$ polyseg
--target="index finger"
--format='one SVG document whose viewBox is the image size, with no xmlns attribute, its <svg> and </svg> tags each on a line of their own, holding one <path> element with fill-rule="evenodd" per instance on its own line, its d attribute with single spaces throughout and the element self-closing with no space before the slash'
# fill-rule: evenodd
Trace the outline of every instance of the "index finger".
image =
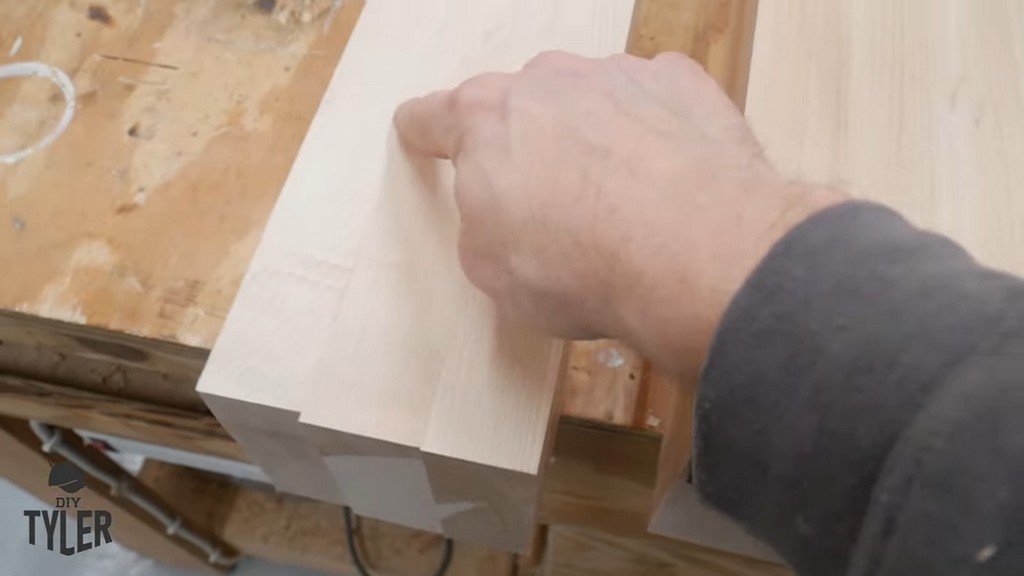
<svg viewBox="0 0 1024 576">
<path fill-rule="evenodd" d="M 393 119 L 397 134 L 406 147 L 415 152 L 439 158 L 453 158 L 457 155 L 460 131 L 459 121 L 454 109 L 454 95 L 452 90 L 443 90 L 403 102 L 396 110 Z"/>
</svg>

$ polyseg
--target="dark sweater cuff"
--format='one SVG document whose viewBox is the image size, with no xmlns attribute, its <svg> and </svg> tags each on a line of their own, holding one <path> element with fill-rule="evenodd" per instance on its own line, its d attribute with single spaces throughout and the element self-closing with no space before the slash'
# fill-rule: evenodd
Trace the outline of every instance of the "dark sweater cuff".
<svg viewBox="0 0 1024 576">
<path fill-rule="evenodd" d="M 979 267 L 960 247 L 944 238 L 915 229 L 893 211 L 871 203 L 850 202 L 819 212 L 793 230 L 774 246 L 732 302 L 719 329 L 704 370 L 696 408 L 694 477 L 699 491 L 709 503 L 740 521 L 749 531 L 771 545 L 802 574 L 839 574 L 844 572 L 880 470 L 897 438 L 947 374 L 995 333 L 1015 280 Z M 1008 290 L 993 289 L 1003 282 Z"/>
</svg>

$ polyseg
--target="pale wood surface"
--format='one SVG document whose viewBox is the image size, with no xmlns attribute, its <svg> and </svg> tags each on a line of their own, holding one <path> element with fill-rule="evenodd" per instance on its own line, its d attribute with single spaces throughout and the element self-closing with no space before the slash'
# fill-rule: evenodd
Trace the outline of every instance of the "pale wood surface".
<svg viewBox="0 0 1024 576">
<path fill-rule="evenodd" d="M 368 4 L 333 82 L 347 91 L 322 105 L 290 178 L 332 190 L 331 201 L 363 221 L 330 217 L 325 229 L 334 238 L 339 228 L 351 227 L 356 244 L 317 248 L 320 259 L 351 263 L 347 283 L 334 289 L 341 300 L 315 369 L 294 383 L 308 395 L 299 421 L 314 428 L 345 501 L 361 512 L 428 529 L 432 523 L 453 537 L 484 542 L 497 547 L 523 549 L 530 541 L 542 462 L 561 366 L 562 344 L 498 316 L 493 303 L 468 283 L 459 266 L 456 248 L 458 227 L 450 162 L 408 157 L 400 150 L 391 127 L 392 110 L 405 98 L 454 85 L 479 72 L 517 69 L 540 51 L 558 49 L 594 56 L 619 52 L 626 43 L 631 6 L 618 1 L 454 2 L 440 1 L 419 3 L 381 2 Z M 335 158 L 336 132 L 312 143 L 322 122 L 332 130 L 347 129 L 358 141 L 359 149 Z M 322 179 L 323 164 L 350 184 L 339 191 L 334 178 Z M 396 47 L 381 39 L 389 33 L 407 38 L 407 43 Z M 305 230 L 319 225 L 306 216 L 292 225 Z M 272 221 L 274 227 L 281 203 L 292 200 L 286 187 Z M 258 254 L 276 231 L 269 227 Z M 302 211 L 315 210 L 316 202 L 303 202 Z M 425 471 L 413 464 L 423 453 Z M 337 431 L 336 439 L 324 440 L 326 431 Z"/>
<path fill-rule="evenodd" d="M 768 154 L 787 175 L 844 188 L 856 196 L 888 204 L 921 226 L 947 234 L 961 243 L 983 263 L 1018 274 L 1024 274 L 1024 197 L 1019 188 L 1024 175 L 1024 90 L 1019 80 L 1024 74 L 1024 5 L 1014 0 L 972 2 L 919 0 L 892 2 L 883 0 L 816 2 L 783 0 L 762 3 L 759 11 L 747 113 Z"/>
</svg>

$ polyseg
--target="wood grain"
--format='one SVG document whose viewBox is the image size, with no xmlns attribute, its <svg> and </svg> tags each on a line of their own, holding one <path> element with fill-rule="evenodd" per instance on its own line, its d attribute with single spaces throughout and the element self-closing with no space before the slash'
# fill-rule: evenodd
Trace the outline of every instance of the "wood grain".
<svg viewBox="0 0 1024 576">
<path fill-rule="evenodd" d="M 759 12 L 747 114 L 769 155 L 787 175 L 843 188 L 856 196 L 889 205 L 923 227 L 950 235 L 986 265 L 1024 275 L 1024 196 L 1018 191 L 1024 172 L 1024 125 L 1020 121 L 1024 92 L 1017 81 L 1024 73 L 1024 4 L 1010 0 L 966 4 L 955 0 L 892 2 L 880 0 L 813 3 L 786 0 L 764 3 Z"/>
<path fill-rule="evenodd" d="M 326 164 L 352 184 L 340 198 L 349 213 L 366 214 L 366 222 L 335 219 L 327 229 L 333 235 L 350 224 L 362 247 L 346 246 L 320 253 L 327 259 L 352 262 L 333 324 L 316 368 L 295 385 L 309 394 L 299 422 L 312 428 L 346 502 L 364 514 L 422 528 L 442 530 L 452 537 L 509 549 L 524 549 L 530 542 L 546 442 L 554 407 L 562 359 L 562 344 L 499 316 L 492 302 L 469 283 L 460 268 L 456 248 L 459 223 L 452 191 L 453 171 L 449 163 L 408 157 L 401 151 L 390 127 L 394 108 L 405 99 L 456 84 L 480 72 L 517 70 L 539 51 L 560 49 L 593 56 L 618 52 L 626 42 L 630 7 L 618 1 L 530 1 L 489 0 L 459 3 L 437 1 L 408 4 L 381 1 L 366 8 L 333 83 L 350 91 L 321 107 L 310 134 L 320 126 L 347 127 L 360 143 L 351 155 L 324 156 L 336 147 L 337 136 L 326 136 L 313 148 L 308 137 L 290 178 L 313 182 L 304 172 L 322 170 L 312 164 Z M 407 44 L 397 48 L 382 40 L 386 31 L 407 38 Z M 295 224 L 309 231 L 309 218 Z"/>
<path fill-rule="evenodd" d="M 305 375 L 321 350 L 350 268 L 367 208 L 355 192 L 341 197 L 341 183 L 354 176 L 337 169 L 338 163 L 324 160 L 326 155 L 353 156 L 366 143 L 354 138 L 342 138 L 323 148 L 321 143 L 332 140 L 341 119 L 332 103 L 348 93 L 357 96 L 346 103 L 357 110 L 373 101 L 339 80 L 337 74 L 325 93 L 315 122 L 310 127 L 231 309 L 197 386 L 211 410 L 281 490 L 327 501 L 339 502 L 338 490 L 315 450 L 309 445 L 297 424 Z M 360 3 L 349 3 L 348 29 L 360 13 Z M 320 152 L 316 159 L 307 151 Z"/>
</svg>

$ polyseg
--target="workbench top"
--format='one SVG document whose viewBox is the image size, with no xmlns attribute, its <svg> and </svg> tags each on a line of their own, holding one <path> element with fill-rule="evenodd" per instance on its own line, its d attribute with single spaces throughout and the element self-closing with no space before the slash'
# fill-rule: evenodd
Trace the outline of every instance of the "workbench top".
<svg viewBox="0 0 1024 576">
<path fill-rule="evenodd" d="M 5 273 L 0 290 L 0 391 L 14 401 L 41 394 L 39 385 L 56 384 L 167 408 L 206 413 L 193 388 L 240 284 L 275 201 L 361 9 L 364 0 L 226 0 L 217 2 L 112 0 L 40 0 L 36 2 L 5 2 L 0 20 L 0 64 L 6 72 L 24 72 L 24 63 L 34 62 L 44 77 L 0 78 L 0 263 Z M 743 91 L 747 65 L 734 46 L 748 31 L 736 29 L 746 3 L 729 0 L 638 0 L 628 50 L 646 57 L 667 49 L 686 51 L 704 63 L 728 91 Z M 567 372 L 563 414 L 659 431 L 662 419 L 648 401 L 661 399 L 661 391 L 646 392 L 642 359 L 618 342 L 574 343 Z M 14 407 L 3 410 L 17 416 L 55 419 L 55 413 Z M 71 99 L 70 121 L 62 125 Z"/>
</svg>

